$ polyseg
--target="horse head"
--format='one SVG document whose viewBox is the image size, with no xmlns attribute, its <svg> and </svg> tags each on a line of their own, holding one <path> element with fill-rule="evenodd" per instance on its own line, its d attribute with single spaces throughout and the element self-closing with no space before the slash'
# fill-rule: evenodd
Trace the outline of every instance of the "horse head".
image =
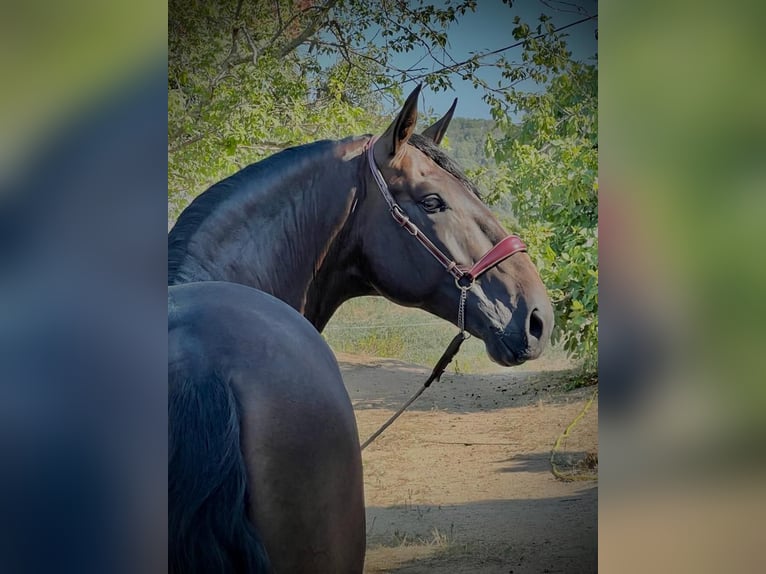
<svg viewBox="0 0 766 574">
<path fill-rule="evenodd" d="M 463 271 L 471 267 L 509 234 L 479 197 L 474 186 L 447 155 L 438 146 L 451 120 L 456 101 L 445 116 L 419 135 L 415 133 L 419 87 L 409 96 L 395 120 L 379 138 L 371 140 L 367 157 L 375 166 L 366 170 L 366 198 L 358 208 L 357 219 L 367 280 L 378 293 L 399 304 L 421 308 L 457 325 L 461 291 L 455 268 L 447 272 L 444 264 L 413 236 L 415 228 Z M 470 284 L 465 301 L 465 330 L 484 341 L 490 358 L 501 365 L 516 365 L 539 356 L 549 341 L 554 320 L 551 302 L 537 270 L 519 240 L 522 249 L 496 263 L 474 281 L 461 282 L 464 286 Z"/>
</svg>

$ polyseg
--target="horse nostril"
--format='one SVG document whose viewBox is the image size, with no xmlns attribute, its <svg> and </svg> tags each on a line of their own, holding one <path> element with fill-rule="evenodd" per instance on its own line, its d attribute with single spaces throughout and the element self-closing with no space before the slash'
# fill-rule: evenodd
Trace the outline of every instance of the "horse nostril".
<svg viewBox="0 0 766 574">
<path fill-rule="evenodd" d="M 529 327 L 529 334 L 537 339 L 541 338 L 543 331 L 543 322 L 541 317 L 536 307 L 530 314 Z"/>
</svg>

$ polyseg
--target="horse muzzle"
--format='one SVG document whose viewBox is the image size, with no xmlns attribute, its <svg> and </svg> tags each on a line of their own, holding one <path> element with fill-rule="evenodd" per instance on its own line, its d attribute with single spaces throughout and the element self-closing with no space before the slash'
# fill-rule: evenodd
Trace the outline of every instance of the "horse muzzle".
<svg viewBox="0 0 766 574">
<path fill-rule="evenodd" d="M 549 301 L 539 306 L 532 306 L 530 311 L 521 312 L 521 308 L 516 309 L 511 320 L 504 329 L 495 331 L 492 335 L 483 337 L 488 355 L 495 362 L 503 366 L 514 366 L 539 357 L 549 342 L 553 324 L 553 311 Z"/>
</svg>

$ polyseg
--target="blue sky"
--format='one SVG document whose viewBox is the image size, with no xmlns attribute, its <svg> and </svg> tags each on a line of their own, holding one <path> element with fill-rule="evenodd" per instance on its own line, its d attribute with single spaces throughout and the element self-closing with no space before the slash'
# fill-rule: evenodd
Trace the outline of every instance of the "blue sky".
<svg viewBox="0 0 766 574">
<path fill-rule="evenodd" d="M 448 30 L 449 52 L 455 60 L 461 61 L 470 57 L 472 52 L 481 52 L 505 47 L 516 42 L 511 33 L 514 27 L 513 18 L 518 14 L 532 29 L 536 26 L 541 13 L 548 14 L 557 28 L 581 19 L 583 15 L 574 11 L 561 11 L 554 8 L 573 10 L 574 3 L 582 7 L 589 16 L 597 13 L 597 2 L 593 0 L 573 0 L 565 2 L 550 0 L 517 0 L 511 8 L 499 0 L 479 0 L 476 12 L 469 12 Z M 481 92 L 473 88 L 472 84 L 453 75 L 453 91 L 436 93 L 425 87 L 419 104 L 423 110 L 431 108 L 439 115 L 446 112 L 455 97 L 459 98 L 456 117 L 489 118 L 489 106 L 481 100 Z M 567 43 L 575 59 L 589 60 L 597 53 L 597 42 L 595 35 L 598 20 L 592 20 L 567 29 Z M 417 52 L 401 55 L 394 60 L 394 65 L 405 68 L 417 62 L 423 53 Z M 487 68 L 481 71 L 480 76 L 494 86 L 500 77 L 498 72 Z M 513 48 L 502 53 L 510 60 L 520 56 L 522 48 Z M 415 87 L 415 81 L 404 84 L 405 94 Z M 420 65 L 426 65 L 425 59 Z M 440 66 L 434 63 L 435 69 Z"/>
</svg>

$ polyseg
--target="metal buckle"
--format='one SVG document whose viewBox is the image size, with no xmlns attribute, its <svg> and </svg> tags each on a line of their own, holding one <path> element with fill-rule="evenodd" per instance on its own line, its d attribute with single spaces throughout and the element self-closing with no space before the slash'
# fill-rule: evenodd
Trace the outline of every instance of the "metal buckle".
<svg viewBox="0 0 766 574">
<path fill-rule="evenodd" d="M 469 273 L 465 273 L 459 277 L 455 277 L 455 283 L 458 289 L 463 290 L 469 290 L 473 287 L 474 283 L 474 279 Z M 463 284 L 460 282 L 464 280 L 468 280 L 468 284 Z"/>
<path fill-rule="evenodd" d="M 399 225 L 404 228 L 407 232 L 413 236 L 417 236 L 419 230 L 417 226 L 410 219 L 397 203 L 391 209 L 392 215 Z"/>
</svg>

